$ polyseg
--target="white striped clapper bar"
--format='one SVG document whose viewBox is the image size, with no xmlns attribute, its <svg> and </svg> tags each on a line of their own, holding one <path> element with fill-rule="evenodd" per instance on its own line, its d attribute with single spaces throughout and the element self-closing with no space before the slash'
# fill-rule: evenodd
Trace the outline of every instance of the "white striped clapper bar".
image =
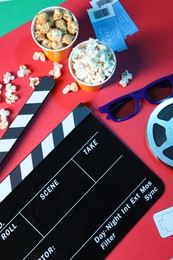
<svg viewBox="0 0 173 260">
<path fill-rule="evenodd" d="M 25 178 L 27 176 L 47 157 L 54 148 L 56 148 L 64 138 L 82 122 L 87 116 L 90 112 L 91 111 L 84 106 L 85 105 L 80 104 L 49 134 L 48 134 L 42 142 L 28 155 L 0 184 L 0 202 L 1 202 L 20 184 Z"/>
<path fill-rule="evenodd" d="M 55 85 L 55 81 L 52 77 L 44 76 L 38 85 L 32 93 L 11 124 L 0 140 L 0 165 L 16 142 L 23 133 L 26 128 L 33 118 L 41 106 L 48 95 Z"/>
</svg>

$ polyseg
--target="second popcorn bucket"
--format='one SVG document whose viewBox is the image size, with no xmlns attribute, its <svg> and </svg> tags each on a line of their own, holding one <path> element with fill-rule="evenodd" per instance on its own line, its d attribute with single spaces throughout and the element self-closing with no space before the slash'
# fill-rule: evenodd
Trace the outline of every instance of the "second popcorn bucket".
<svg viewBox="0 0 173 260">
<path fill-rule="evenodd" d="M 89 40 L 79 43 L 71 52 L 68 60 L 68 64 L 69 70 L 71 74 L 74 79 L 78 84 L 80 88 L 87 92 L 92 92 L 101 89 L 104 84 L 112 77 L 115 71 L 116 67 L 116 57 L 113 51 L 105 44 L 95 39 L 90 38 Z"/>
<path fill-rule="evenodd" d="M 68 10 L 62 7 L 56 6 L 52 6 L 41 10 L 33 19 L 31 25 L 31 33 L 32 37 L 35 42 L 41 49 L 45 54 L 48 59 L 55 62 L 59 62 L 65 60 L 69 55 L 72 49 L 72 47 L 78 36 L 79 31 L 79 27 L 78 22 L 75 16 Z"/>
</svg>

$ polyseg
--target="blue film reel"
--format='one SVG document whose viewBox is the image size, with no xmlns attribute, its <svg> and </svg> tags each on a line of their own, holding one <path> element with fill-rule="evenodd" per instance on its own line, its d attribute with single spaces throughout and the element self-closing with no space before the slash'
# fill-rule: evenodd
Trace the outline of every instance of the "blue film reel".
<svg viewBox="0 0 173 260">
<path fill-rule="evenodd" d="M 155 156 L 167 165 L 171 167 L 173 167 L 173 98 L 171 98 L 167 100 L 158 105 L 154 110 L 151 115 L 148 122 L 146 132 L 148 144 L 151 150 Z"/>
</svg>

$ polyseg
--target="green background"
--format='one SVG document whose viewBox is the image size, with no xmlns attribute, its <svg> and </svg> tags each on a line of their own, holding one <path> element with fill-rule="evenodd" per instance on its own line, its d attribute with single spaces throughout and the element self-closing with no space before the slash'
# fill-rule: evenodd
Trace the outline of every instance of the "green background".
<svg viewBox="0 0 173 260">
<path fill-rule="evenodd" d="M 0 36 L 2 36 L 14 29 L 27 22 L 33 18 L 37 12 L 46 7 L 51 6 L 56 6 L 66 1 L 64 0 L 9 0 L 11 1 L 0 2 Z"/>
</svg>

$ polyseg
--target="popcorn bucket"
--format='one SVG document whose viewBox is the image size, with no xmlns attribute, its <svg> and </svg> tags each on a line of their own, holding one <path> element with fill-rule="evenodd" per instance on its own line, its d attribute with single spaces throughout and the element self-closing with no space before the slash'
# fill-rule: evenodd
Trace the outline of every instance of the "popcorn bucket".
<svg viewBox="0 0 173 260">
<path fill-rule="evenodd" d="M 78 31 L 74 34 L 71 35 L 73 39 L 72 40 L 69 44 L 63 44 L 63 46 L 57 49 L 50 48 L 42 44 L 43 42 L 44 41 L 38 41 L 38 37 L 36 40 L 36 36 L 37 30 L 35 29 L 39 27 L 42 25 L 36 26 L 36 24 L 37 18 L 39 14 L 44 13 L 45 13 L 49 16 L 50 20 L 51 21 L 52 21 L 52 17 L 56 9 L 60 9 L 63 12 L 68 12 L 70 13 L 72 17 L 72 21 L 76 22 L 78 25 L 78 22 L 75 16 L 68 10 L 62 7 L 56 6 L 52 6 L 54 7 L 49 7 L 41 10 L 34 18 L 32 21 L 31 26 L 31 34 L 34 41 L 44 53 L 48 59 L 54 62 L 59 62 L 66 59 L 69 55 L 72 49 L 72 47 L 78 36 Z M 50 42 L 48 38 L 47 40 L 47 33 L 43 34 L 44 39 L 51 44 L 51 40 Z M 52 22 L 52 27 L 49 28 L 58 30 L 56 29 Z M 62 35 L 66 34 L 64 33 L 66 32 L 62 31 Z M 67 31 L 68 35 L 70 34 L 69 31 Z M 45 28 L 41 29 L 42 30 Z M 38 33 L 39 35 L 39 30 Z M 59 41 L 58 44 L 60 43 Z"/>
<path fill-rule="evenodd" d="M 88 41 L 86 41 L 82 42 L 75 47 L 70 54 L 68 61 L 68 64 L 69 70 L 71 74 L 74 79 L 78 84 L 80 88 L 87 92 L 91 92 L 95 91 L 100 90 L 105 83 L 111 78 L 115 71 L 116 67 L 116 57 L 114 53 L 108 46 L 103 43 L 96 40 L 90 38 Z M 86 50 L 86 46 L 88 49 L 88 43 L 92 42 L 90 41 L 95 41 L 97 42 L 103 46 L 104 45 L 106 49 L 109 53 L 110 55 L 110 63 L 112 67 L 112 69 L 109 74 L 109 76 L 105 76 L 105 78 L 99 82 L 95 83 L 96 82 L 88 82 L 79 78 L 77 73 L 74 68 L 74 57 L 76 56 L 76 52 L 78 52 L 78 50 Z M 82 58 L 77 66 L 79 69 L 84 66 L 82 63 L 84 61 L 84 57 L 82 57 Z M 92 59 L 91 62 L 91 67 L 86 67 L 85 70 L 86 71 L 92 72 L 93 71 L 92 64 Z M 92 56 L 91 55 L 91 53 L 87 55 L 87 51 L 86 53 L 86 57 Z M 103 61 L 102 63 L 103 67 L 105 63 Z M 76 60 L 75 63 L 76 65 Z"/>
</svg>

